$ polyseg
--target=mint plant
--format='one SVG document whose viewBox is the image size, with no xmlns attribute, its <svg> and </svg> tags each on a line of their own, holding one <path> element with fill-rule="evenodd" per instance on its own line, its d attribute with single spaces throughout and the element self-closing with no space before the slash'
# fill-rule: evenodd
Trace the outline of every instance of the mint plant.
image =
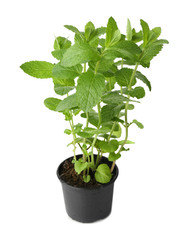
<svg viewBox="0 0 184 240">
<path fill-rule="evenodd" d="M 72 136 L 72 141 L 68 145 L 73 145 L 73 149 L 74 155 L 73 160 L 75 171 L 79 174 L 83 174 L 83 179 L 85 183 L 90 182 L 92 172 L 95 177 L 96 181 L 102 183 L 108 183 L 111 179 L 116 160 L 120 158 L 124 151 L 128 151 L 127 145 L 134 143 L 128 139 L 128 130 L 131 125 L 136 124 L 141 130 L 144 125 L 135 119 L 131 120 L 128 119 L 128 112 L 134 110 L 134 105 L 140 103 L 140 101 L 145 95 L 145 91 L 143 87 L 138 84 L 142 81 L 151 92 L 151 84 L 145 75 L 138 71 L 138 67 L 149 68 L 151 60 L 160 52 L 164 44 L 169 42 L 163 39 L 158 39 L 161 33 L 161 27 L 156 27 L 150 30 L 148 24 L 144 21 L 140 19 L 141 30 L 137 32 L 131 25 L 130 20 L 127 21 L 126 35 L 121 33 L 114 19 L 110 17 L 106 27 L 95 28 L 93 22 L 88 22 L 85 26 L 84 31 L 79 31 L 76 27 L 69 25 L 63 26 L 74 33 L 74 43 L 64 37 L 57 37 L 54 42 L 54 49 L 52 52 L 53 57 L 58 60 L 57 64 L 41 61 L 34 61 L 26 62 L 20 66 L 23 71 L 31 76 L 38 78 L 52 78 L 53 80 L 55 93 L 61 96 L 61 99 L 51 97 L 44 100 L 45 106 L 51 110 L 64 114 L 66 120 L 69 124 L 69 128 L 64 131 L 67 134 Z M 103 154 L 108 154 L 108 160 L 112 162 L 111 169 L 107 164 L 99 162 Z M 76 150 L 77 146 L 81 150 L 83 157 L 78 160 L 76 156 Z M 85 124 L 80 123 L 76 123 L 76 116 L 79 115 L 85 120 Z M 97 153 L 97 158 L 94 157 L 94 153 Z"/>
</svg>

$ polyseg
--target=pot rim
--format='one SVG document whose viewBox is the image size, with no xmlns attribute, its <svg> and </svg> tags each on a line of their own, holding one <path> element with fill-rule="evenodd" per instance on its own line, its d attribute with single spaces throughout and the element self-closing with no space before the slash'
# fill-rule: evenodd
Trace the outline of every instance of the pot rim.
<svg viewBox="0 0 184 240">
<path fill-rule="evenodd" d="M 61 182 L 61 183 L 66 185 L 74 189 L 77 189 L 88 190 L 86 191 L 91 190 L 89 191 L 95 190 L 100 188 L 104 188 L 110 185 L 111 184 L 113 184 L 117 178 L 119 174 L 119 170 L 116 164 L 113 171 L 114 172 L 115 172 L 112 177 L 110 181 L 110 182 L 104 184 L 100 184 L 99 186 L 92 188 L 83 187 L 79 186 L 74 186 L 70 184 L 69 184 L 62 179 L 59 174 L 60 167 L 61 167 L 64 162 L 72 158 L 73 156 L 70 157 L 61 162 L 58 167 L 56 173 L 58 178 Z M 79 154 L 75 156 L 79 157 L 77 156 L 82 156 L 82 154 Z M 108 158 L 104 156 L 101 156 L 104 158 L 108 160 Z M 97 156 L 95 153 L 94 156 Z"/>
</svg>

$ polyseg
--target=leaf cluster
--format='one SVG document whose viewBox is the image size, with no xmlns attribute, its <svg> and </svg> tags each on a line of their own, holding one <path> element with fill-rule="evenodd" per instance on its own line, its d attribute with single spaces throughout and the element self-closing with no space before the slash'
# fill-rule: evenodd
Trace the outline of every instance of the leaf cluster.
<svg viewBox="0 0 184 240">
<path fill-rule="evenodd" d="M 65 129 L 64 133 L 72 136 L 72 141 L 68 145 L 73 145 L 74 149 L 74 158 L 73 162 L 75 170 L 79 174 L 83 174 L 83 180 L 88 183 L 91 179 L 90 171 L 94 172 L 95 180 L 101 183 L 106 183 L 110 181 L 112 177 L 115 161 L 121 157 L 122 152 L 130 150 L 125 145 L 134 143 L 128 139 L 128 128 L 133 124 L 137 125 L 141 130 L 144 125 L 135 119 L 128 121 L 128 111 L 133 110 L 135 106 L 145 95 L 144 84 L 151 92 L 151 83 L 145 75 L 137 70 L 139 65 L 145 68 L 149 68 L 152 60 L 162 49 L 164 44 L 169 42 L 163 39 L 159 39 L 161 32 L 161 27 L 156 27 L 151 29 L 145 21 L 140 20 L 141 29 L 137 31 L 132 27 L 129 18 L 128 20 L 125 34 L 121 33 L 114 18 L 110 17 L 106 27 L 102 27 L 96 28 L 92 22 L 87 23 L 82 31 L 71 25 L 63 26 L 75 34 L 73 43 L 68 39 L 62 36 L 56 37 L 54 43 L 54 48 L 51 55 L 59 62 L 53 64 L 45 61 L 33 61 L 27 62 L 21 65 L 21 69 L 26 73 L 33 77 L 43 79 L 52 78 L 55 93 L 60 96 L 59 98 L 51 97 L 45 99 L 44 103 L 46 107 L 53 111 L 59 112 L 65 116 L 65 120 L 69 122 L 69 128 Z M 108 154 L 108 159 L 112 164 L 111 170 L 107 164 L 100 162 L 103 154 Z M 76 159 L 76 151 L 77 146 L 82 152 L 84 158 Z M 86 123 L 75 123 L 75 115 L 79 115 Z M 94 149 L 97 153 L 97 158 L 94 160 Z"/>
</svg>

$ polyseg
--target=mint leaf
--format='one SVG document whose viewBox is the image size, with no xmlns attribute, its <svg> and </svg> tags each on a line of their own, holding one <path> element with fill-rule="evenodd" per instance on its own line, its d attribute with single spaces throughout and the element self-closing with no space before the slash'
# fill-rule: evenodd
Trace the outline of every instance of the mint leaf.
<svg viewBox="0 0 184 240">
<path fill-rule="evenodd" d="M 143 87 L 135 87 L 135 88 L 130 90 L 129 93 L 130 96 L 132 97 L 136 97 L 138 99 L 143 98 L 145 95 L 145 91 Z"/>
<path fill-rule="evenodd" d="M 57 85 L 68 86 L 74 86 L 75 84 L 74 80 L 72 79 L 65 79 L 53 77 L 53 82 L 55 85 L 59 84 Z"/>
<path fill-rule="evenodd" d="M 99 119 L 98 115 L 99 114 L 94 111 L 92 111 L 88 113 L 88 122 L 95 126 L 96 128 L 98 125 Z M 81 117 L 86 118 L 86 113 L 82 113 L 81 116 Z"/>
<path fill-rule="evenodd" d="M 111 180 L 112 176 L 110 169 L 107 164 L 100 164 L 96 170 L 95 174 L 95 178 L 97 182 L 103 183 L 107 183 L 111 181 L 109 180 Z"/>
<path fill-rule="evenodd" d="M 117 153 L 111 152 L 109 155 L 108 160 L 111 161 L 115 161 L 121 157 L 121 154 L 119 153 L 115 154 Z"/>
<path fill-rule="evenodd" d="M 135 43 L 139 42 L 143 40 L 142 31 L 136 32 L 134 28 L 132 30 L 132 41 Z"/>
<path fill-rule="evenodd" d="M 129 59 L 133 61 L 133 64 L 137 61 L 139 56 L 142 51 L 134 42 L 130 41 L 121 40 L 115 45 L 107 49 L 104 55 L 111 59 L 114 59 L 118 57 L 118 58 Z"/>
<path fill-rule="evenodd" d="M 108 104 L 110 105 L 106 105 L 102 107 L 101 111 L 101 115 L 102 123 L 111 121 L 113 118 L 117 116 L 117 115 L 125 105 L 123 104 L 119 105 L 113 104 Z"/>
<path fill-rule="evenodd" d="M 118 126 L 118 129 L 114 129 L 113 133 L 111 134 L 114 136 L 118 138 L 120 138 L 122 133 L 122 130 L 120 124 L 117 123 L 116 126 Z"/>
<path fill-rule="evenodd" d="M 74 168 L 77 173 L 78 174 L 79 174 L 84 170 L 87 168 L 88 164 L 87 162 L 83 162 L 78 160 L 74 163 Z"/>
<path fill-rule="evenodd" d="M 79 106 L 84 112 L 88 112 L 99 102 L 103 91 L 105 86 L 105 79 L 103 75 L 99 74 L 95 74 L 90 70 L 89 70 L 85 73 L 81 74 L 81 75 L 78 80 L 78 84 L 76 89 L 77 101 L 77 102 Z"/>
<path fill-rule="evenodd" d="M 61 60 L 63 56 L 63 55 L 66 51 L 66 49 L 59 49 L 55 50 L 51 52 L 52 56 L 58 60 Z"/>
<path fill-rule="evenodd" d="M 74 86 L 64 86 L 59 84 L 55 84 L 54 87 L 54 89 L 57 94 L 62 96 L 66 94 L 75 88 Z"/>
<path fill-rule="evenodd" d="M 81 39 L 84 39 L 84 36 L 82 32 L 81 32 L 75 27 L 71 25 L 64 25 L 64 27 L 71 31 L 75 33 L 81 37 Z"/>
<path fill-rule="evenodd" d="M 31 62 L 27 62 L 21 65 L 20 67 L 24 72 L 33 77 L 38 78 L 44 79 L 45 78 L 51 78 L 52 76 L 52 70 L 54 66 L 53 64 L 48 62 L 42 61 L 29 61 Z"/>
<path fill-rule="evenodd" d="M 121 38 L 121 34 L 119 30 L 118 29 L 117 25 L 115 21 L 111 16 L 108 21 L 106 32 L 106 36 L 105 45 L 108 49 L 109 46 L 112 46 L 118 42 Z"/>
<path fill-rule="evenodd" d="M 97 42 L 97 38 L 99 41 L 98 37 L 101 35 L 105 34 L 106 32 L 106 28 L 105 27 L 101 27 L 96 29 L 90 34 L 90 36 L 88 40 L 89 44 L 92 46 L 95 42 L 96 40 Z"/>
<path fill-rule="evenodd" d="M 114 152 L 118 149 L 119 145 L 119 142 L 116 140 L 112 140 L 109 142 L 105 141 L 101 141 L 99 140 L 97 144 L 98 146 L 102 151 L 102 152 L 106 153 L 104 152 Z"/>
<path fill-rule="evenodd" d="M 147 44 L 149 36 L 149 32 L 150 32 L 148 24 L 143 20 L 141 18 L 140 22 L 142 27 L 143 35 L 143 49 Z"/>
<path fill-rule="evenodd" d="M 85 25 L 85 33 L 84 34 L 87 41 L 88 39 L 89 41 L 90 37 L 95 30 L 95 26 L 94 25 L 91 21 L 89 22 Z"/>
<path fill-rule="evenodd" d="M 44 100 L 44 104 L 47 108 L 51 110 L 56 111 L 56 109 L 58 105 L 61 101 L 60 99 L 54 98 L 48 98 Z"/>
<path fill-rule="evenodd" d="M 149 42 L 149 44 L 155 41 L 155 39 L 156 41 L 159 36 L 160 36 L 161 32 L 161 28 L 159 27 L 155 27 L 157 28 L 153 28 L 149 33 L 148 44 Z"/>
<path fill-rule="evenodd" d="M 83 178 L 84 182 L 86 183 L 90 182 L 91 178 L 91 176 L 89 175 L 84 175 Z"/>
<path fill-rule="evenodd" d="M 138 121 L 135 119 L 131 122 L 134 123 L 141 129 L 143 129 L 144 128 L 143 124 Z"/>
<path fill-rule="evenodd" d="M 54 50 L 65 49 L 69 48 L 71 45 L 71 40 L 70 42 L 67 38 L 63 37 L 57 37 L 54 42 Z"/>
<path fill-rule="evenodd" d="M 126 144 L 135 144 L 135 142 L 128 140 L 127 139 Z M 121 141 L 119 141 L 119 145 L 125 144 L 123 143 L 126 141 L 123 140 Z"/>
<path fill-rule="evenodd" d="M 72 94 L 74 95 L 71 95 L 67 97 L 58 104 L 56 108 L 56 111 L 62 111 L 75 108 L 77 107 L 76 96 L 76 94 Z"/>
<path fill-rule="evenodd" d="M 151 83 L 150 82 L 141 72 L 137 71 L 136 72 L 135 77 L 142 81 L 142 82 L 146 84 L 150 91 L 151 91 Z"/>
<path fill-rule="evenodd" d="M 66 50 L 66 51 L 63 55 L 63 57 L 61 61 L 61 65 L 65 67 L 69 67 L 74 66 L 78 64 L 85 63 L 91 61 L 98 61 L 100 58 L 99 52 L 94 48 L 90 46 L 87 42 L 83 42 L 81 43 L 75 43 L 73 46 Z"/>
<path fill-rule="evenodd" d="M 133 70 L 128 68 L 122 68 L 122 69 L 116 72 L 115 76 L 117 83 L 121 86 L 127 86 L 128 88 L 130 80 L 133 72 Z M 136 81 L 135 77 L 134 80 L 132 82 L 132 86 L 135 85 Z"/>
<path fill-rule="evenodd" d="M 69 129 L 65 129 L 64 132 L 65 134 L 69 135 L 73 132 Z"/>
<path fill-rule="evenodd" d="M 168 43 L 168 41 L 166 40 L 158 40 L 154 42 L 150 45 L 146 47 L 140 60 L 140 64 L 144 67 L 149 67 L 150 65 L 150 61 L 162 50 L 163 46 L 164 43 Z"/>
<path fill-rule="evenodd" d="M 73 79 L 81 74 L 82 70 L 82 66 L 78 64 L 78 65 L 71 67 L 65 67 L 63 66 L 59 63 L 55 65 L 53 69 L 53 75 L 55 78 L 68 79 Z"/>
<path fill-rule="evenodd" d="M 127 23 L 126 36 L 127 40 L 131 41 L 132 39 L 132 31 L 131 24 L 129 19 L 127 19 Z"/>
<path fill-rule="evenodd" d="M 122 104 L 127 101 L 127 98 L 124 97 L 117 92 L 116 91 L 114 92 L 110 92 L 106 94 L 101 97 L 102 102 L 109 104 L 118 104 L 116 105 Z"/>
</svg>

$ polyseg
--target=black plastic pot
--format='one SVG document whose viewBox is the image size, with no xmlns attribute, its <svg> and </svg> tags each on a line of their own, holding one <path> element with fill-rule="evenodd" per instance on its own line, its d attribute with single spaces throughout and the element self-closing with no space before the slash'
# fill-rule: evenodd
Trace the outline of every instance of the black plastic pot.
<svg viewBox="0 0 184 240">
<path fill-rule="evenodd" d="M 71 218 L 77 221 L 85 223 L 89 223 L 94 222 L 98 220 L 106 218 L 110 214 L 112 206 L 113 193 L 114 183 L 118 175 L 118 169 L 116 165 L 113 172 L 113 176 L 110 182 L 106 184 L 102 184 L 95 188 L 88 188 L 76 187 L 68 184 L 61 179 L 62 167 L 65 161 L 74 159 L 71 157 L 64 161 L 60 164 L 57 170 L 57 175 L 62 184 L 63 192 L 65 203 L 66 211 Z M 102 157 L 102 161 L 110 164 L 106 157 Z M 77 155 L 77 159 L 81 157 L 81 155 Z"/>
</svg>

